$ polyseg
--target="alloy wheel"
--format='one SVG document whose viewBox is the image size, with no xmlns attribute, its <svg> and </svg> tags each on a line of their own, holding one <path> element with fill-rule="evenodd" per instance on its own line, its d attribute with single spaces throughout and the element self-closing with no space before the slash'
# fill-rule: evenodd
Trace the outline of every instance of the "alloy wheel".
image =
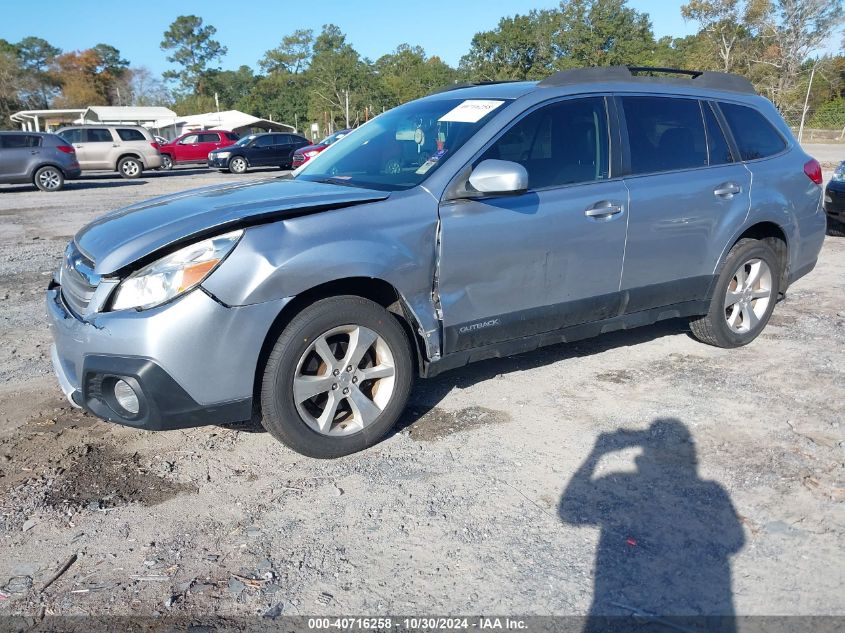
<svg viewBox="0 0 845 633">
<path fill-rule="evenodd" d="M 57 170 L 50 168 L 42 170 L 38 175 L 39 182 L 42 188 L 46 190 L 53 190 L 58 188 L 61 184 L 61 176 Z"/>
<path fill-rule="evenodd" d="M 293 396 L 297 411 L 307 425 L 321 435 L 342 436 L 358 432 L 373 423 L 389 403 L 394 392 L 396 368 L 393 353 L 384 339 L 371 329 L 357 325 L 346 325 L 331 329 L 315 339 L 299 359 L 293 381 Z"/>
<path fill-rule="evenodd" d="M 739 266 L 729 284 L 726 293 L 724 306 L 726 322 L 733 332 L 746 333 L 755 328 L 766 313 L 772 297 L 772 271 L 764 260 L 757 258 L 753 258 Z"/>
<path fill-rule="evenodd" d="M 137 176 L 140 172 L 140 166 L 137 162 L 132 160 L 127 160 L 129 161 L 124 161 L 121 167 L 122 171 L 126 176 L 131 177 Z"/>
</svg>

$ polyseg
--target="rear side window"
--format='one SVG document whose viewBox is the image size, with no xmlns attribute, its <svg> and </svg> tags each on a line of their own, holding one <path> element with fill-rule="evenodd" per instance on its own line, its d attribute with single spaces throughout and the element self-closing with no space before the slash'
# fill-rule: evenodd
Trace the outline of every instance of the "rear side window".
<svg viewBox="0 0 845 633">
<path fill-rule="evenodd" d="M 35 135 L 17 134 L 13 134 L 9 135 L 4 135 L 0 136 L 0 147 L 9 149 L 39 147 L 41 144 L 41 137 Z"/>
<path fill-rule="evenodd" d="M 623 97 L 622 101 L 629 140 L 632 175 L 701 167 L 707 165 L 707 146 L 701 109 L 698 100 L 679 98 L 655 97 Z"/>
<path fill-rule="evenodd" d="M 120 138 L 124 141 L 145 141 L 146 139 L 143 134 L 143 133 L 138 130 L 129 128 L 125 129 L 118 128 L 117 132 Z"/>
<path fill-rule="evenodd" d="M 219 141 L 219 137 L 217 133 L 204 133 L 199 135 L 199 143 L 215 143 Z"/>
<path fill-rule="evenodd" d="M 719 106 L 730 128 L 739 149 L 742 160 L 751 160 L 768 157 L 783 151 L 786 147 L 786 141 L 768 120 L 755 109 L 745 106 L 721 102 Z"/>
<path fill-rule="evenodd" d="M 517 162 L 525 167 L 529 177 L 529 189 L 538 189 L 593 181 L 608 178 L 609 171 L 607 123 L 605 101 L 603 97 L 566 100 L 542 107 L 526 116 L 511 127 L 484 153 L 480 160 L 495 159 Z"/>
<path fill-rule="evenodd" d="M 721 127 L 714 113 L 711 105 L 706 102 L 702 102 L 702 108 L 704 112 L 707 135 L 709 165 L 719 165 L 733 162 L 733 157 Z"/>
</svg>

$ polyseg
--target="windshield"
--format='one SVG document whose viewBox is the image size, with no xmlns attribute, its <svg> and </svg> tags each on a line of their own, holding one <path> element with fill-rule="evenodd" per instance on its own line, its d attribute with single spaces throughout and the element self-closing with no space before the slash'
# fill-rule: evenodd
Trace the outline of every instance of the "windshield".
<svg viewBox="0 0 845 633">
<path fill-rule="evenodd" d="M 303 180 L 371 188 L 388 191 L 408 189 L 419 184 L 432 173 L 480 129 L 489 118 L 505 104 L 507 100 L 483 100 L 440 99 L 413 102 L 386 112 L 335 143 L 330 150 L 322 152 L 305 165 L 296 177 Z"/>
<path fill-rule="evenodd" d="M 235 145 L 239 146 L 243 146 L 249 143 L 256 138 L 256 135 L 248 135 L 248 136 L 240 138 L 235 144 Z"/>
<path fill-rule="evenodd" d="M 317 144 L 327 146 L 332 144 L 338 140 L 342 138 L 349 133 L 349 130 L 343 130 L 334 133 L 326 137 Z"/>
</svg>

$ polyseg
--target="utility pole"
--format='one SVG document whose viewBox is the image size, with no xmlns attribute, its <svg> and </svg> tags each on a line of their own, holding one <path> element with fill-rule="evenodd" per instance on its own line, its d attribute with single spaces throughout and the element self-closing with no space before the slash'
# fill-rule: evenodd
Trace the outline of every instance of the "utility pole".
<svg viewBox="0 0 845 633">
<path fill-rule="evenodd" d="M 350 126 L 349 111 L 349 93 L 348 88 L 345 92 L 345 120 L 347 130 Z"/>
<path fill-rule="evenodd" d="M 808 109 L 808 103 L 810 95 L 815 72 L 817 63 L 817 59 L 813 65 L 803 106 L 801 119 L 798 134 L 798 140 L 801 144 L 805 120 Z"/>
</svg>

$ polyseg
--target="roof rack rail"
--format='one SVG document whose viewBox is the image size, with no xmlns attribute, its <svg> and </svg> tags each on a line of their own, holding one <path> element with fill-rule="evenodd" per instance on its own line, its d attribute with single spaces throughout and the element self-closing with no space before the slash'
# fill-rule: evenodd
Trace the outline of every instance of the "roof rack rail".
<svg viewBox="0 0 845 633">
<path fill-rule="evenodd" d="M 644 81 L 648 80 L 670 82 L 693 81 L 693 86 L 733 92 L 756 94 L 754 87 L 746 78 L 730 73 L 681 69 L 661 67 L 631 66 L 610 66 L 604 67 L 579 68 L 560 71 L 539 82 L 538 87 L 558 87 L 583 83 L 593 83 L 615 81 Z M 672 77 L 640 77 L 645 73 L 652 73 L 689 76 L 689 80 Z"/>
<path fill-rule="evenodd" d="M 519 82 L 521 80 L 492 80 L 490 81 L 468 82 L 462 82 L 446 85 L 427 94 L 432 95 L 470 87 L 502 84 Z"/>
</svg>

